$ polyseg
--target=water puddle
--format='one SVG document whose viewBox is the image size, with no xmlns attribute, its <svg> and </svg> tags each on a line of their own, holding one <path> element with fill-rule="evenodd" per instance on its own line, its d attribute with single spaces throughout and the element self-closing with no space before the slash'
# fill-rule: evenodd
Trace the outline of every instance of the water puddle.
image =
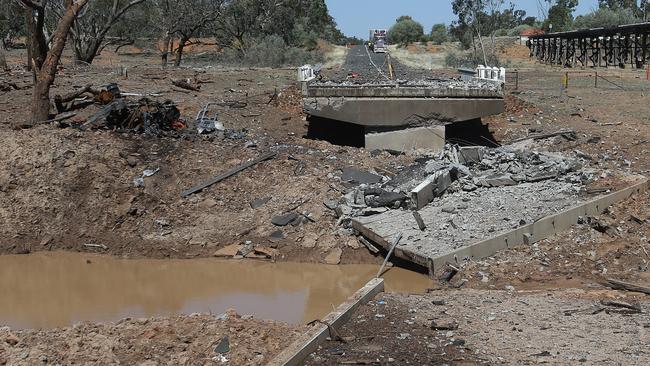
<svg viewBox="0 0 650 366">
<path fill-rule="evenodd" d="M 111 257 L 76 253 L 54 252 L 15 256 L 0 256 L 0 325 L 16 328 L 50 328 L 70 325 L 80 321 L 106 322 L 129 317 L 136 318 L 207 312 L 218 314 L 232 307 L 240 314 L 250 314 L 261 319 L 270 319 L 293 323 L 307 322 L 321 318 L 361 287 L 377 273 L 378 265 L 361 265 L 333 266 L 314 264 L 223 261 L 214 259 L 172 260 L 124 260 Z M 426 276 L 394 267 L 385 274 L 387 292 L 421 293 L 431 284 Z"/>
</svg>

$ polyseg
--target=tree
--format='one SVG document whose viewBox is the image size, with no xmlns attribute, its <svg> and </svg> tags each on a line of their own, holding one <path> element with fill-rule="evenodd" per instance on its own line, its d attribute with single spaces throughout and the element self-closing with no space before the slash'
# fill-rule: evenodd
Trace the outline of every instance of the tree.
<svg viewBox="0 0 650 366">
<path fill-rule="evenodd" d="M 190 44 L 191 39 L 207 32 L 213 30 L 215 21 L 222 15 L 226 1 L 224 0 L 179 0 L 175 1 L 167 0 L 152 0 L 154 4 L 154 14 L 152 21 L 152 27 L 159 36 L 159 46 L 161 53 L 161 67 L 167 68 L 169 53 L 174 51 L 176 55 L 175 65 L 180 66 L 184 52 L 185 47 Z"/>
<path fill-rule="evenodd" d="M 52 35 L 51 46 L 44 54 L 44 58 L 42 61 L 34 64 L 35 83 L 33 92 L 32 115 L 32 119 L 28 126 L 39 121 L 47 120 L 49 116 L 50 103 L 49 94 L 50 88 L 55 79 L 58 65 L 60 59 L 67 40 L 70 29 L 72 27 L 74 20 L 86 5 L 89 0 L 65 0 L 65 12 L 59 21 Z M 45 40 L 45 36 L 43 26 L 44 13 L 47 5 L 47 0 L 36 1 L 34 0 L 17 0 L 26 7 L 26 11 L 34 16 L 29 16 L 33 21 L 36 17 L 35 26 L 30 28 L 30 32 L 35 32 L 40 34 L 30 33 L 29 37 L 32 39 L 41 39 Z"/>
<path fill-rule="evenodd" d="M 573 23 L 573 29 L 579 29 L 603 27 L 607 28 L 625 24 L 640 22 L 643 21 L 638 18 L 632 9 L 626 8 L 617 8 L 613 9 L 605 7 L 604 8 L 600 8 L 588 14 L 578 16 Z"/>
<path fill-rule="evenodd" d="M 20 5 L 13 1 L 4 1 L 0 6 L 0 38 L 2 41 L 2 45 L 6 50 L 12 45 L 13 39 L 17 36 L 25 36 L 25 28 L 24 17 L 20 16 L 22 9 Z"/>
<path fill-rule="evenodd" d="M 431 34 L 430 32 L 431 41 L 435 44 L 441 44 L 448 41 L 449 38 L 447 26 L 443 23 L 439 24 L 434 24 L 432 27 Z"/>
<path fill-rule="evenodd" d="M 108 39 L 107 36 L 112 28 L 127 12 L 135 6 L 142 3 L 147 0 L 94 0 L 88 4 L 80 14 L 75 19 L 70 32 L 70 36 L 76 61 L 91 64 L 104 48 L 112 44 L 119 44 L 125 42 L 125 39 L 117 38 Z M 64 14 L 65 10 L 65 4 L 60 1 L 51 2 L 52 13 L 56 15 L 56 20 L 59 20 Z"/>
<path fill-rule="evenodd" d="M 219 45 L 235 50 L 242 55 L 246 54 L 252 43 L 260 41 L 268 36 L 275 35 L 280 36 L 288 47 L 301 47 L 314 48 L 318 39 L 322 39 L 335 43 L 342 43 L 345 39 L 344 35 L 337 29 L 336 24 L 330 15 L 324 0 L 230 0 L 225 8 L 223 15 L 217 23 L 216 34 Z"/>
<path fill-rule="evenodd" d="M 573 13 L 578 5 L 578 0 L 556 0 L 554 5 L 549 8 L 548 15 L 543 27 L 547 30 L 555 32 L 564 31 L 571 29 L 573 20 Z M 552 0 L 546 0 L 550 2 Z"/>
<path fill-rule="evenodd" d="M 388 33 L 388 38 L 390 42 L 406 46 L 409 43 L 415 42 L 420 40 L 425 33 L 421 24 L 413 20 L 407 16 L 402 16 L 396 20 L 399 20 L 390 29 Z"/>
<path fill-rule="evenodd" d="M 181 63 L 184 49 L 189 43 L 192 38 L 200 34 L 204 29 L 211 28 L 211 25 L 222 15 L 224 2 L 223 0 L 196 0 L 192 1 L 177 1 L 175 10 L 179 15 L 176 19 L 175 25 L 170 29 L 170 33 L 174 34 L 178 40 L 178 44 L 176 50 L 176 55 L 175 66 L 178 67 Z"/>
<path fill-rule="evenodd" d="M 639 7 L 636 0 L 598 0 L 600 10 L 604 8 L 613 9 L 628 9 L 632 10 L 636 12 Z"/>
<path fill-rule="evenodd" d="M 135 6 L 142 3 L 147 0 L 94 0 L 90 5 L 86 7 L 83 13 L 76 17 L 71 32 L 71 38 L 75 55 L 75 59 L 90 64 L 96 56 L 100 54 L 103 49 L 109 45 L 119 43 L 125 41 L 122 39 L 113 39 L 107 40 L 107 36 L 112 27 L 130 10 Z"/>
</svg>

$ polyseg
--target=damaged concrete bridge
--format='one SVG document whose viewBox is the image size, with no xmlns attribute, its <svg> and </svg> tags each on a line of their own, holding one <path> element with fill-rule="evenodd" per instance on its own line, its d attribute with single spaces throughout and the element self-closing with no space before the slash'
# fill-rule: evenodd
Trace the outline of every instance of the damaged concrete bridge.
<svg viewBox="0 0 650 366">
<path fill-rule="evenodd" d="M 478 120 L 483 117 L 502 113 L 504 109 L 503 88 L 499 82 L 477 80 L 467 81 L 453 80 L 428 80 L 356 84 L 350 82 L 314 81 L 303 84 L 303 104 L 305 112 L 312 117 L 355 125 L 362 129 L 364 134 L 364 146 L 369 149 L 388 149 L 400 151 L 407 151 L 421 148 L 438 151 L 444 148 L 447 125 L 465 121 Z"/>
<path fill-rule="evenodd" d="M 619 176 L 620 185 L 607 189 L 589 187 L 607 174 L 597 169 L 584 167 L 584 157 L 579 151 L 572 156 L 555 153 L 530 151 L 533 145 L 525 142 L 520 146 L 509 145 L 496 148 L 446 146 L 444 151 L 429 159 L 422 159 L 401 171 L 390 179 L 374 183 L 368 179 L 356 179 L 361 183 L 345 195 L 345 206 L 339 211 L 348 217 L 352 228 L 367 240 L 367 246 L 389 251 L 397 240 L 394 253 L 396 257 L 419 266 L 432 276 L 447 264 L 460 265 L 467 260 L 476 260 L 491 256 L 501 250 L 521 245 L 531 245 L 578 224 L 591 224 L 591 218 L 602 213 L 615 203 L 649 189 L 649 179 L 635 174 Z M 342 180 L 349 180 L 344 170 Z"/>
</svg>

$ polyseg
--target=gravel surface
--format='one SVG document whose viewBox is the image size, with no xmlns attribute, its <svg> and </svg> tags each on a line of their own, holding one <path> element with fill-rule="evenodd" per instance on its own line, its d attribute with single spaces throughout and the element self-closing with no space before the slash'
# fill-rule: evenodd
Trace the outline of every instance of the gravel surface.
<svg viewBox="0 0 650 366">
<path fill-rule="evenodd" d="M 616 293 L 607 291 L 587 292 L 582 290 L 543 291 L 535 292 L 468 290 L 458 291 L 443 290 L 424 295 L 382 295 L 381 299 L 389 303 L 397 303 L 402 307 L 414 310 L 417 317 L 416 322 L 425 326 L 430 324 L 432 320 L 438 324 L 457 324 L 458 329 L 453 331 L 444 330 L 438 331 L 450 338 L 464 341 L 465 346 L 473 351 L 473 356 L 488 364 L 528 365 L 533 364 L 572 365 L 646 365 L 650 355 L 650 321 L 648 317 L 649 304 L 632 299 L 615 299 Z M 643 313 L 629 312 L 620 307 L 603 305 L 603 301 L 620 301 L 638 306 Z M 395 320 L 387 317 L 386 322 Z"/>
<path fill-rule="evenodd" d="M 333 75 L 329 75 L 329 79 L 336 80 L 344 80 L 349 76 L 355 75 L 353 81 L 357 83 L 374 83 L 391 81 L 388 77 L 389 73 L 386 53 L 375 53 L 367 51 L 365 46 L 354 46 L 348 53 L 345 63 L 341 69 L 336 71 Z M 393 58 L 392 63 L 396 79 L 401 80 L 421 80 L 434 77 L 430 71 L 425 69 L 417 69 L 406 66 L 394 59 Z"/>
</svg>

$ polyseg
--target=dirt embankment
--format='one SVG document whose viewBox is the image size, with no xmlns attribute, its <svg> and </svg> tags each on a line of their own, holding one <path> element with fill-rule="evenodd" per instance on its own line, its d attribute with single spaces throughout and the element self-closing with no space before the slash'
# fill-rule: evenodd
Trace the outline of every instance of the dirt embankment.
<svg viewBox="0 0 650 366">
<path fill-rule="evenodd" d="M 290 326 L 279 323 L 242 318 L 233 311 L 220 316 L 196 315 L 165 318 L 139 319 L 125 319 L 114 324 L 80 324 L 69 328 L 40 331 L 35 330 L 13 331 L 0 327 L 0 365 L 74 364 L 112 365 L 116 364 L 143 365 L 190 365 L 219 364 L 242 365 L 263 365 L 268 362 L 304 330 L 302 326 Z"/>
<path fill-rule="evenodd" d="M 334 249 L 343 251 L 341 263 L 373 263 L 380 261 L 361 246 L 351 231 L 338 225 L 336 214 L 322 203 L 327 200 L 339 200 L 345 187 L 339 178 L 341 169 L 350 165 L 361 169 L 386 168 L 390 170 L 409 162 L 412 158 L 370 153 L 362 149 L 342 147 L 304 138 L 307 130 L 301 107 L 301 98 L 290 70 L 250 69 L 171 69 L 164 72 L 154 67 L 132 67 L 128 78 L 118 77 L 110 67 L 62 69 L 52 94 L 64 94 L 89 83 L 99 87 L 117 80 L 123 92 L 162 95 L 151 99 L 170 99 L 178 105 L 183 117 L 192 120 L 200 108 L 208 102 L 226 103 L 211 110 L 231 133 L 225 136 L 182 133 L 174 137 L 158 137 L 104 130 L 80 130 L 46 125 L 24 130 L 11 130 L 12 121 L 28 119 L 29 89 L 6 92 L 0 108 L 5 112 L 0 119 L 0 139 L 7 152 L 0 157 L 0 216 L 5 224 L 0 230 L 0 253 L 22 253 L 45 250 L 89 251 L 130 257 L 181 258 L 210 256 L 225 246 L 249 242 L 278 250 L 277 260 L 320 262 Z M 277 154 L 274 159 L 263 162 L 188 198 L 181 198 L 180 192 L 271 150 Z M 279 227 L 271 223 L 273 217 L 296 211 L 311 217 L 300 225 Z M 186 92 L 172 86 L 171 79 L 202 79 L 200 92 Z M 29 74 L 15 70 L 9 77 L 20 85 L 29 85 Z M 100 106 L 91 106 L 78 112 L 72 121 L 81 121 L 99 110 Z M 155 171 L 154 175 L 144 177 L 144 187 L 137 187 L 133 179 L 143 177 L 145 170 Z M 233 107 L 226 106 L 233 101 L 241 102 Z"/>
</svg>

